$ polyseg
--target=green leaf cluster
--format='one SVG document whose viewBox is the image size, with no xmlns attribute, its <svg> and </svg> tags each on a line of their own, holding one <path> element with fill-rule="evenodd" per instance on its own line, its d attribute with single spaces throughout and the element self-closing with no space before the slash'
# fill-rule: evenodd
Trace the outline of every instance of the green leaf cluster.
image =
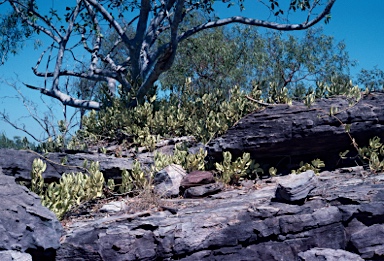
<svg viewBox="0 0 384 261">
<path fill-rule="evenodd" d="M 190 172 L 196 170 L 205 170 L 205 159 L 207 152 L 202 148 L 199 149 L 199 152 L 195 153 L 189 153 L 186 147 L 175 145 L 174 151 L 172 155 L 168 155 L 158 152 L 155 153 L 154 158 L 154 163 L 151 169 L 151 174 L 159 171 L 165 167 L 171 164 L 177 164 L 182 166 L 186 171 Z"/>
<path fill-rule="evenodd" d="M 291 173 L 294 174 L 299 174 L 308 170 L 313 170 L 315 174 L 318 174 L 320 170 L 320 169 L 325 167 L 325 165 L 323 161 L 319 159 L 314 159 L 316 160 L 312 160 L 311 163 L 304 163 L 302 160 L 300 163 L 300 167 L 296 170 L 292 170 Z"/>
<path fill-rule="evenodd" d="M 373 138 L 369 140 L 369 146 L 367 147 L 359 148 L 358 151 L 359 155 L 363 160 L 368 162 L 369 164 L 369 168 L 374 172 L 382 172 L 384 169 L 384 146 L 382 142 L 381 144 L 380 138 L 376 136 L 376 137 Z"/>
<path fill-rule="evenodd" d="M 84 140 L 93 143 L 103 139 L 116 139 L 119 135 L 123 134 L 127 137 L 132 137 L 135 144 L 146 147 L 150 150 L 154 150 L 156 143 L 160 137 L 187 136 L 193 135 L 199 141 L 206 142 L 216 135 L 222 134 L 237 121 L 245 115 L 257 109 L 257 104 L 247 99 L 244 92 L 236 85 L 230 92 L 230 97 L 226 98 L 223 93 L 218 89 L 211 93 L 200 95 L 188 88 L 188 81 L 186 84 L 186 91 L 180 96 L 173 95 L 157 100 L 148 101 L 134 108 L 126 108 L 123 101 L 115 99 L 112 107 L 108 107 L 101 111 L 97 112 L 92 111 L 89 115 L 83 118 L 83 124 L 84 128 L 77 133 L 77 139 Z M 249 95 L 258 95 L 257 85 Z"/>
<path fill-rule="evenodd" d="M 244 153 L 243 156 L 238 158 L 234 161 L 232 161 L 232 155 L 228 150 L 223 153 L 223 163 L 215 163 L 215 168 L 219 173 L 219 177 L 222 182 L 226 184 L 236 184 L 242 178 L 248 175 L 254 174 L 257 178 L 258 173 L 264 173 L 259 164 L 255 164 L 253 160 L 250 159 L 250 153 Z"/>
<path fill-rule="evenodd" d="M 59 219 L 63 218 L 63 217 L 68 210 L 82 202 L 90 200 L 99 197 L 103 195 L 104 178 L 102 173 L 99 170 L 99 162 L 92 162 L 88 169 L 89 175 L 80 172 L 78 173 L 64 173 L 59 182 L 60 183 L 50 183 L 47 187 L 41 174 L 46 170 L 46 165 L 41 159 L 35 159 L 33 162 L 31 174 L 32 180 L 31 190 L 41 197 L 42 204 L 54 212 Z"/>
<path fill-rule="evenodd" d="M 122 173 L 122 183 L 119 188 L 119 192 L 122 193 L 132 192 L 134 190 L 141 190 L 148 186 L 150 183 L 150 181 L 146 176 L 144 172 L 141 167 L 141 165 L 139 161 L 135 160 L 133 164 L 133 167 L 131 171 L 123 170 Z"/>
</svg>

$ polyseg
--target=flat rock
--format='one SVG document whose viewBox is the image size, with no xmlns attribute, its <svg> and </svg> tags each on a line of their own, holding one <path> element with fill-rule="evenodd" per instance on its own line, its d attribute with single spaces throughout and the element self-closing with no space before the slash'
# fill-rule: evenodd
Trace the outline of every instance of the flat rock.
<svg viewBox="0 0 384 261">
<path fill-rule="evenodd" d="M 313 253 L 327 260 L 362 260 L 363 256 L 370 256 L 376 260 L 383 260 L 381 236 L 382 232 L 382 218 L 384 214 L 384 181 L 372 175 L 361 180 L 362 170 L 354 170 L 345 174 L 340 171 L 320 173 L 317 187 L 310 191 L 305 201 L 300 204 L 274 201 L 277 186 L 286 177 L 275 177 L 267 182 L 259 181 L 255 189 L 225 189 L 219 193 L 202 198 L 182 199 L 163 199 L 162 204 L 177 211 L 157 211 L 130 215 L 120 214 L 86 220 L 72 220 L 66 231 L 57 254 L 57 260 L 74 261 L 80 256 L 85 260 L 172 260 L 282 260 L 287 261 L 298 260 L 299 256 L 309 261 Z M 345 182 L 352 179 L 357 180 L 352 185 Z"/>
</svg>

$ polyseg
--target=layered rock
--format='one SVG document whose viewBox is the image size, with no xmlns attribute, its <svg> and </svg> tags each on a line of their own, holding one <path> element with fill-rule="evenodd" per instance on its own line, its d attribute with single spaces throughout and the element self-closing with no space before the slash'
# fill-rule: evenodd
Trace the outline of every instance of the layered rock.
<svg viewBox="0 0 384 261">
<path fill-rule="evenodd" d="M 121 212 L 115 216 L 107 215 L 88 221 L 72 219 L 58 251 L 57 260 L 75 260 L 80 256 L 85 260 L 215 260 L 298 260 L 300 254 L 303 261 L 320 248 L 346 250 L 337 252 L 331 251 L 321 252 L 325 256 L 352 256 L 356 254 L 367 260 L 375 260 L 384 258 L 380 233 L 383 225 L 384 205 L 384 179 L 380 176 L 366 176 L 366 172 L 360 168 L 353 168 L 351 172 L 341 173 L 345 170 L 333 172 L 323 172 L 317 179 L 316 187 L 307 194 L 303 202 L 280 202 L 275 198 L 277 185 L 290 177 L 280 177 L 258 184 L 259 190 L 249 189 L 228 190 L 202 199 L 168 199 L 162 202 L 177 211 L 152 211 L 135 214 Z M 316 249 L 311 252 L 305 253 L 311 249 Z"/>
<path fill-rule="evenodd" d="M 31 177 L 30 174 L 34 158 L 40 158 L 47 164 L 47 168 L 43 175 L 46 182 L 58 181 L 63 173 L 78 172 L 85 172 L 83 167 L 84 161 L 91 162 L 99 161 L 100 169 L 103 173 L 105 179 L 113 179 L 117 181 L 116 183 L 121 183 L 121 176 L 122 170 L 131 170 L 135 159 L 139 161 L 144 168 L 153 164 L 154 160 L 154 153 L 159 152 L 170 155 L 172 155 L 176 143 L 186 142 L 191 146 L 187 149 L 191 153 L 197 153 L 202 146 L 202 144 L 196 142 L 190 137 L 181 137 L 179 138 L 169 139 L 159 142 L 154 152 L 150 152 L 141 147 L 138 154 L 134 149 L 127 149 L 121 152 L 121 157 L 116 157 L 112 154 L 97 153 L 95 150 L 89 152 L 73 153 L 50 153 L 43 155 L 37 153 L 29 150 L 0 149 L 0 165 L 3 169 L 5 175 L 13 176 L 19 181 L 30 181 Z M 106 152 L 111 152 L 111 148 Z"/>
<path fill-rule="evenodd" d="M 327 168 L 332 170 L 343 165 L 338 153 L 350 150 L 352 157 L 357 154 L 356 150 L 352 145 L 352 141 L 346 132 L 344 124 L 350 124 L 350 134 L 360 146 L 366 145 L 369 139 L 377 136 L 384 138 L 383 128 L 384 118 L 383 104 L 384 100 L 384 93 L 372 93 L 363 97 L 358 103 L 351 106 L 345 97 L 322 99 L 317 101 L 309 108 L 302 103 L 294 103 L 290 105 L 271 105 L 264 110 L 247 115 L 220 137 L 214 139 L 207 145 L 209 158 L 213 161 L 218 162 L 222 160 L 222 152 L 229 151 L 236 157 L 240 157 L 245 152 L 251 153 L 251 157 L 259 163 L 275 167 L 279 170 L 288 170 L 297 167 L 301 161 L 308 162 L 318 158 L 324 161 Z M 331 108 L 334 112 L 337 107 L 339 113 L 330 114 Z M 343 164 L 357 164 L 353 161 Z"/>
<path fill-rule="evenodd" d="M 39 197 L 35 194 L 31 192 L 26 188 L 15 183 L 16 178 L 0 174 L 0 250 L 10 250 L 11 252 L 0 253 L 2 260 L 8 260 L 5 258 L 12 258 L 16 257 L 22 260 L 28 260 L 28 256 L 21 253 L 29 253 L 33 258 L 33 260 L 54 260 L 56 251 L 60 245 L 59 241 L 62 231 L 62 227 L 55 215 L 46 208 L 42 206 Z"/>
</svg>

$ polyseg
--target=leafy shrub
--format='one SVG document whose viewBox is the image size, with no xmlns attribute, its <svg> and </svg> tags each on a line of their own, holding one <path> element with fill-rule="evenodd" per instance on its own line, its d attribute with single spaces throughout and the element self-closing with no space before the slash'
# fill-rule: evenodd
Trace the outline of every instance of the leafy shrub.
<svg viewBox="0 0 384 261">
<path fill-rule="evenodd" d="M 63 174 L 63 175 L 58 183 L 50 183 L 47 187 L 44 183 L 42 175 L 46 168 L 46 164 L 39 159 L 34 159 L 31 173 L 32 179 L 32 183 L 31 190 L 38 194 L 41 198 L 42 204 L 54 212 L 60 220 L 68 210 L 74 206 L 86 201 L 99 197 L 103 195 L 104 178 L 102 173 L 99 170 L 99 163 L 95 162 L 91 163 L 88 170 L 89 171 L 89 175 L 80 172 L 78 173 L 73 173 Z"/>
<path fill-rule="evenodd" d="M 312 160 L 311 163 L 308 163 L 300 162 L 300 168 L 299 168 L 296 170 L 292 170 L 291 173 L 295 174 L 299 174 L 308 170 L 313 170 L 314 172 L 314 173 L 318 174 L 321 168 L 325 167 L 325 166 L 324 162 L 319 159 L 314 159 L 316 160 Z"/>
<path fill-rule="evenodd" d="M 358 149 L 358 153 L 360 157 L 364 162 L 368 162 L 369 166 L 370 169 L 374 172 L 382 172 L 384 169 L 384 147 L 383 143 L 380 142 L 380 138 L 379 137 L 375 137 L 369 140 L 369 146 L 367 147 L 360 148 Z"/>
<path fill-rule="evenodd" d="M 263 169 L 259 168 L 259 164 L 255 164 L 253 160 L 250 159 L 250 153 L 244 153 L 243 156 L 238 158 L 234 161 L 232 161 L 232 155 L 228 150 L 223 153 L 223 163 L 215 163 L 215 166 L 223 183 L 228 184 L 236 184 L 239 180 L 241 178 L 253 173 L 254 174 L 258 175 L 258 173 L 263 173 Z"/>
<path fill-rule="evenodd" d="M 150 181 L 146 176 L 141 167 L 141 163 L 136 160 L 133 164 L 133 167 L 131 171 L 123 170 L 122 173 L 122 184 L 120 185 L 119 192 L 122 193 L 132 192 L 134 190 L 138 190 L 138 191 L 142 190 L 150 184 Z"/>
<path fill-rule="evenodd" d="M 160 136 L 167 137 L 191 135 L 200 141 L 206 142 L 216 135 L 222 134 L 237 121 L 245 115 L 257 109 L 257 105 L 253 102 L 247 99 L 239 87 L 234 87 L 231 91 L 229 99 L 226 99 L 220 90 L 216 90 L 211 93 L 200 96 L 192 91 L 187 91 L 180 97 L 171 94 L 169 98 L 165 98 L 157 100 L 155 96 L 145 103 L 134 108 L 126 108 L 125 104 L 122 100 L 114 99 L 111 107 L 106 108 L 98 112 L 93 111 L 82 119 L 84 128 L 77 133 L 77 138 L 93 143 L 103 139 L 116 139 L 119 135 L 123 134 L 127 137 L 132 137 L 135 144 L 146 147 L 152 151 L 156 142 Z M 254 90 L 256 96 L 258 92 Z"/>
</svg>

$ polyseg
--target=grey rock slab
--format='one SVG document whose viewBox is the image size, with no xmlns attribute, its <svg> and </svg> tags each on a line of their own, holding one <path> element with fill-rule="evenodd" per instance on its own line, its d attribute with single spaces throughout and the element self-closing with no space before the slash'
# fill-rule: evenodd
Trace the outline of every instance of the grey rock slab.
<svg viewBox="0 0 384 261">
<path fill-rule="evenodd" d="M 36 194 L 31 192 L 26 188 L 15 183 L 15 178 L 1 174 L 0 179 L 0 249 L 9 250 L 13 250 L 30 253 L 35 260 L 42 260 L 52 258 L 57 250 L 60 246 L 59 240 L 63 231 L 60 223 L 54 214 L 46 208 L 41 205 L 40 199 Z"/>
<path fill-rule="evenodd" d="M 302 252 L 298 253 L 299 260 L 304 261 L 362 261 L 365 260 L 358 255 L 341 249 L 321 248 L 312 248 L 312 249 Z"/>
<path fill-rule="evenodd" d="M 283 200 L 287 201 L 292 202 L 305 199 L 308 195 L 316 186 L 316 177 L 312 169 L 307 171 L 299 174 L 291 174 L 279 180 L 278 186 L 276 190 L 276 198 L 279 200 Z"/>
</svg>

